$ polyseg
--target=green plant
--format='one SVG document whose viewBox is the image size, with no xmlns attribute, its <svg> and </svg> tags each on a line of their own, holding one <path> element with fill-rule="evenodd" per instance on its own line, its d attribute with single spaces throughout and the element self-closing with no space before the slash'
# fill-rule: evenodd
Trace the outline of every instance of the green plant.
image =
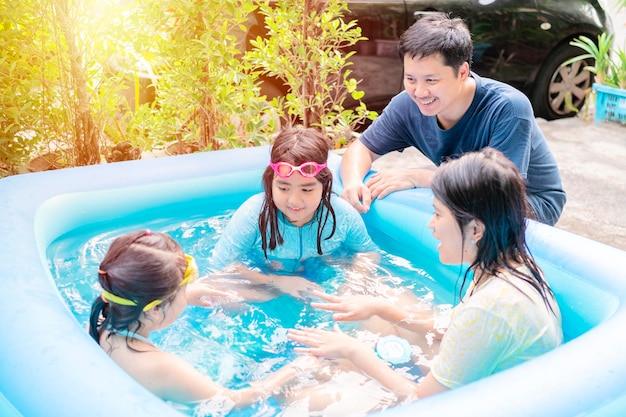
<svg viewBox="0 0 626 417">
<path fill-rule="evenodd" d="M 597 44 L 593 40 L 586 36 L 582 35 L 569 43 L 573 46 L 577 46 L 587 53 L 572 58 L 561 65 L 565 66 L 589 58 L 593 59 L 596 64 L 584 68 L 595 74 L 596 82 L 600 84 L 605 84 L 610 75 L 611 64 L 610 53 L 613 41 L 613 35 L 604 32 L 598 36 L 598 40 Z"/>
<path fill-rule="evenodd" d="M 0 51 L 0 98 L 2 104 L 2 143 L 12 145 L 3 148 L 2 157 L 12 173 L 26 160 L 38 154 L 56 154 L 64 166 L 96 164 L 101 161 L 100 148 L 108 139 L 103 134 L 113 125 L 119 112 L 121 75 L 106 71 L 105 62 L 117 51 L 124 50 L 124 44 L 117 38 L 125 32 L 110 28 L 121 24 L 119 17 L 120 8 L 114 1 L 80 0 L 26 0 L 18 2 L 0 2 L 0 37 L 3 47 Z"/>
<path fill-rule="evenodd" d="M 363 92 L 358 90 L 358 81 L 350 77 L 349 59 L 355 52 L 342 53 L 343 49 L 365 39 L 355 21 L 346 22 L 343 18 L 348 9 L 346 0 L 279 0 L 275 2 L 259 1 L 259 9 L 265 20 L 268 35 L 251 40 L 252 49 L 247 52 L 244 59 L 266 75 L 281 79 L 290 89 L 286 96 L 273 99 L 271 104 L 278 109 L 280 116 L 291 124 L 300 123 L 306 127 L 317 126 L 326 131 L 337 144 L 360 123 L 367 119 L 372 119 L 376 114 L 368 110 L 362 100 Z M 344 102 L 349 95 L 360 104 L 354 109 L 345 109 Z"/>
<path fill-rule="evenodd" d="M 0 50 L 0 177 L 17 173 L 19 168 L 35 148 L 40 139 L 36 125 L 38 112 L 37 105 L 29 98 L 33 96 L 31 91 L 37 87 L 29 75 L 34 66 L 24 52 L 29 37 L 27 33 L 30 29 L 20 30 L 19 17 L 23 14 L 19 5 L 14 9 L 0 9 L 3 17 L 0 23 L 0 42 L 2 46 Z M 24 121 L 28 121 L 29 127 L 24 127 Z"/>
<path fill-rule="evenodd" d="M 256 145 L 267 142 L 270 135 L 276 128 L 275 110 L 259 97 L 256 72 L 242 64 L 239 35 L 245 32 L 243 25 L 255 6 L 247 0 L 173 0 L 166 3 L 154 0 L 141 0 L 121 3 L 115 0 L 25 0 L 18 2 L 0 2 L 0 118 L 0 176 L 16 173 L 24 162 L 36 155 L 54 153 L 67 166 L 99 163 L 113 145 L 124 143 L 147 150 L 173 140 L 200 142 L 203 149 Z M 140 73 L 155 67 L 156 99 L 143 100 L 146 78 Z"/>
<path fill-rule="evenodd" d="M 615 86 L 621 89 L 626 89 L 626 50 L 622 49 L 617 49 L 612 60 L 611 83 Z"/>
<path fill-rule="evenodd" d="M 115 0 L 24 0 L 19 2 L 0 2 L 0 148 L 0 175 L 15 174 L 23 163 L 37 154 L 52 154 L 55 161 L 67 166 L 99 163 L 113 145 L 124 143 L 146 150 L 172 141 L 199 143 L 199 148 L 208 150 L 266 144 L 283 117 L 291 122 L 302 121 L 309 126 L 321 126 L 340 144 L 345 142 L 345 134 L 366 118 L 375 117 L 360 101 L 363 95 L 357 88 L 358 82 L 350 77 L 349 59 L 353 52 L 342 53 L 342 49 L 363 39 L 355 22 L 343 22 L 346 1 L 332 0 L 282 1 L 272 10 L 267 1 L 260 4 L 273 31 L 268 44 L 257 43 L 256 55 L 246 55 L 244 43 L 248 20 L 260 5 L 249 0 L 188 0 L 119 2 Z M 280 77 L 292 87 L 289 96 L 269 102 L 260 93 L 260 76 L 269 73 Z M 145 101 L 141 99 L 145 80 L 140 74 L 146 66 L 153 69 L 155 98 Z M 350 96 L 360 104 L 356 109 L 343 108 L 344 99 Z M 295 32 L 280 26 L 285 22 L 300 29 Z"/>
<path fill-rule="evenodd" d="M 16 174 L 21 166 L 40 146 L 44 139 L 54 133 L 49 124 L 50 117 L 58 116 L 63 110 L 54 93 L 52 83 L 43 84 L 42 80 L 54 78 L 54 72 L 46 67 L 44 52 L 52 46 L 45 40 L 46 29 L 42 23 L 42 13 L 34 13 L 35 9 L 33 2 L 19 2 L 14 5 L 4 1 L 0 5 L 0 43 L 2 47 L 0 51 L 0 163 L 3 175 Z M 51 103 L 56 103 L 55 108 L 48 111 Z"/>
<path fill-rule="evenodd" d="M 616 59 L 614 62 L 614 76 L 613 80 L 617 85 L 620 89 L 626 89 L 626 50 L 619 48 L 616 52 Z M 626 0 L 617 0 L 616 6 L 618 11 L 626 7 Z"/>
<path fill-rule="evenodd" d="M 174 138 L 180 142 L 197 141 L 202 149 L 213 150 L 224 148 L 257 145 L 268 141 L 270 133 L 275 130 L 274 117 L 266 115 L 273 111 L 259 96 L 259 88 L 256 84 L 255 73 L 247 68 L 241 60 L 243 46 L 239 40 L 244 24 L 255 7 L 249 0 L 212 0 L 208 5 L 205 1 L 174 0 L 167 2 L 148 0 L 143 5 L 147 24 L 160 36 L 153 39 L 159 62 L 155 70 L 159 78 L 156 104 L 159 110 L 154 131 L 162 137 Z"/>
</svg>

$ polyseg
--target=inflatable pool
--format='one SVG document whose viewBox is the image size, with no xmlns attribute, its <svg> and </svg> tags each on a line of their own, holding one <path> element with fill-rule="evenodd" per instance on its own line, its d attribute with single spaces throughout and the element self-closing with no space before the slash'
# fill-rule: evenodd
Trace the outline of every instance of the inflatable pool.
<svg viewBox="0 0 626 417">
<path fill-rule="evenodd" d="M 266 165 L 269 152 L 266 146 L 77 168 L 15 176 L 0 180 L 0 212 L 3 216 L 0 226 L 0 322 L 2 370 L 0 377 L 0 417 L 89 416 L 178 417 L 182 414 L 149 393 L 116 366 L 90 338 L 74 317 L 55 286 L 46 257 L 46 250 L 53 241 L 63 234 L 90 224 L 105 224 L 129 216 L 143 216 L 154 207 L 176 207 L 187 202 L 210 197 L 219 205 L 221 194 L 248 193 L 259 188 L 257 182 L 239 180 L 238 174 L 262 169 Z M 529 246 L 549 276 L 561 306 L 567 343 L 551 352 L 522 365 L 456 390 L 398 407 L 384 414 L 391 416 L 623 416 L 626 412 L 626 315 L 626 252 L 564 231 L 532 222 L 529 232 Z M 430 190 L 412 190 L 395 194 L 375 203 L 365 220 L 373 235 L 395 242 L 399 252 L 411 252 L 418 244 L 420 252 L 436 256 L 435 242 L 427 226 L 432 206 Z M 336 171 L 341 158 L 333 154 L 330 165 Z M 447 284 L 454 286 L 454 276 Z"/>
</svg>

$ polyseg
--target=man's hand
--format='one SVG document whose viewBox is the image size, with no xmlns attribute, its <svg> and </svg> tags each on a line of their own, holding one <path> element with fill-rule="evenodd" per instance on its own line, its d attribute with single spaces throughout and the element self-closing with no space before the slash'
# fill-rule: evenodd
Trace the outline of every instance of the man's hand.
<svg viewBox="0 0 626 417">
<path fill-rule="evenodd" d="M 412 170 L 404 169 L 388 169 L 374 174 L 368 179 L 365 185 L 367 186 L 371 194 L 372 198 L 383 198 L 393 192 L 406 189 L 417 188 L 411 177 L 410 172 Z"/>
<path fill-rule="evenodd" d="M 429 188 L 432 177 L 434 173 L 434 167 L 432 168 L 391 169 L 386 169 L 372 175 L 365 184 L 369 189 L 372 199 L 377 198 L 383 198 L 393 192 L 413 188 Z"/>
<path fill-rule="evenodd" d="M 342 197 L 347 201 L 360 213 L 364 213 L 369 210 L 372 199 L 369 188 L 363 182 L 364 176 L 368 173 L 371 168 L 372 163 L 378 156 L 370 151 L 360 140 L 356 140 L 348 147 L 343 156 L 340 170 L 343 188 Z"/>
</svg>

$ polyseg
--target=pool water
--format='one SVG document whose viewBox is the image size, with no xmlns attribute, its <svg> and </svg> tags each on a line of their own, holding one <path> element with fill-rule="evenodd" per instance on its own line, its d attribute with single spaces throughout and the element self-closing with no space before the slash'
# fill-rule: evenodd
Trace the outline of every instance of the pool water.
<svg viewBox="0 0 626 417">
<path fill-rule="evenodd" d="M 286 294 L 264 302 L 251 302 L 216 300 L 213 308 L 189 306 L 174 324 L 167 329 L 151 334 L 151 340 L 161 349 L 180 356 L 216 382 L 233 389 L 244 387 L 251 381 L 265 378 L 271 372 L 288 363 L 296 357 L 293 343 L 286 339 L 287 329 L 301 326 L 331 328 L 333 324 L 330 313 L 313 309 L 309 306 L 310 298 L 299 299 Z M 101 294 L 96 271 L 109 246 L 117 236 L 133 230 L 148 229 L 167 233 L 180 243 L 184 251 L 195 258 L 202 276 L 209 269 L 208 260 L 211 251 L 233 212 L 223 207 L 214 207 L 211 213 L 203 216 L 190 214 L 189 218 L 173 209 L 178 219 L 157 216 L 160 220 L 147 221 L 151 216 L 130 217 L 116 220 L 114 227 L 105 223 L 86 226 L 73 230 L 56 239 L 47 249 L 47 258 L 52 274 L 62 296 L 81 326 L 87 326 L 92 301 Z M 356 292 L 378 293 L 381 287 L 394 289 L 409 288 L 418 296 L 435 307 L 435 311 L 447 311 L 454 302 L 456 295 L 438 285 L 433 276 L 439 273 L 441 266 L 428 258 L 417 256 L 419 263 L 387 252 L 384 236 L 373 236 L 383 252 L 379 264 L 364 264 L 367 272 L 363 273 L 363 263 L 358 271 L 352 265 L 352 254 L 345 253 L 340 256 L 318 258 L 306 263 L 302 276 L 321 285 L 327 292 L 333 294 L 348 288 Z M 349 399 L 351 415 L 361 415 L 371 410 L 377 410 L 396 403 L 392 395 L 379 384 L 358 375 L 342 375 L 336 378 L 343 384 L 355 384 L 363 399 Z M 237 412 L 237 415 L 255 416 L 288 415 L 301 407 L 301 403 L 271 401 Z M 217 401 L 209 401 L 183 410 L 192 415 L 226 415 L 230 407 Z M 341 323 L 342 330 L 363 339 L 374 338 L 372 334 L 360 331 L 357 323 Z M 396 370 L 415 380 L 422 374 L 416 365 L 397 365 Z M 360 403 L 362 407 L 355 407 L 355 401 Z M 419 348 L 413 352 L 419 357 Z"/>
</svg>

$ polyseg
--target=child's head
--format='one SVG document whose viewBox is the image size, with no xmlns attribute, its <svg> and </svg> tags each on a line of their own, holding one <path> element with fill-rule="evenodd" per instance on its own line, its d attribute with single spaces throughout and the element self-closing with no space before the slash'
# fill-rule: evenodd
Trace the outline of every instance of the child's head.
<svg viewBox="0 0 626 417">
<path fill-rule="evenodd" d="M 480 266 L 494 266 L 504 261 L 517 259 L 518 255 L 525 252 L 525 244 L 526 216 L 528 212 L 524 181 L 513 163 L 499 151 L 492 148 L 484 148 L 482 151 L 467 153 L 456 159 L 451 160 L 441 165 L 432 179 L 431 186 L 435 199 L 435 204 L 441 204 L 452 213 L 459 227 L 463 245 L 476 245 L 476 259 L 464 259 Z M 468 234 L 474 232 L 467 225 L 478 225 L 480 235 L 470 240 Z"/>
<path fill-rule="evenodd" d="M 267 244 L 265 238 L 268 225 L 270 229 L 269 249 L 273 249 L 284 242 L 277 227 L 279 210 L 286 218 L 295 225 L 302 226 L 318 215 L 321 222 L 317 237 L 321 237 L 322 230 L 330 213 L 333 218 L 333 227 L 330 236 L 334 233 L 334 212 L 330 202 L 332 190 L 333 176 L 326 164 L 330 148 L 329 142 L 320 130 L 313 128 L 289 127 L 282 130 L 277 136 L 272 147 L 270 161 L 263 175 L 263 184 L 266 196 L 264 207 L 259 220 L 263 242 L 263 248 L 266 252 Z M 321 245 L 318 238 L 318 252 L 321 252 Z"/>
<path fill-rule="evenodd" d="M 319 130 L 314 128 L 289 127 L 282 130 L 277 136 L 271 149 L 270 163 L 264 172 L 263 179 L 264 189 L 271 195 L 272 184 L 275 178 L 289 178 L 294 175 L 298 175 L 316 179 L 323 187 L 323 195 L 327 194 L 332 187 L 333 175 L 326 165 L 330 148 L 329 142 Z"/>
<path fill-rule="evenodd" d="M 542 297 L 549 311 L 554 312 L 549 300 L 553 298 L 553 294 L 528 248 L 526 241 L 526 219 L 531 211 L 527 201 L 525 183 L 515 165 L 499 151 L 492 148 L 485 148 L 478 152 L 466 153 L 459 158 L 442 164 L 432 179 L 431 186 L 435 199 L 435 215 L 429 224 L 436 238 L 442 242 L 439 247 L 440 259 L 446 263 L 470 263 L 458 293 L 462 298 L 469 271 L 474 271 L 474 280 L 478 285 L 483 278 L 496 276 L 506 271 L 534 287 Z M 444 258 L 457 260 L 459 262 L 445 262 Z M 527 268 L 520 269 L 521 264 Z"/>
<path fill-rule="evenodd" d="M 129 330 L 135 332 L 141 328 L 143 315 L 152 309 L 166 308 L 177 296 L 182 286 L 194 278 L 193 259 L 186 256 L 179 245 L 168 234 L 146 231 L 141 231 L 124 234 L 115 239 L 108 250 L 99 267 L 98 278 L 103 294 L 93 302 L 90 320 L 90 333 L 97 342 L 100 329 L 105 328 L 112 332 Z"/>
</svg>

